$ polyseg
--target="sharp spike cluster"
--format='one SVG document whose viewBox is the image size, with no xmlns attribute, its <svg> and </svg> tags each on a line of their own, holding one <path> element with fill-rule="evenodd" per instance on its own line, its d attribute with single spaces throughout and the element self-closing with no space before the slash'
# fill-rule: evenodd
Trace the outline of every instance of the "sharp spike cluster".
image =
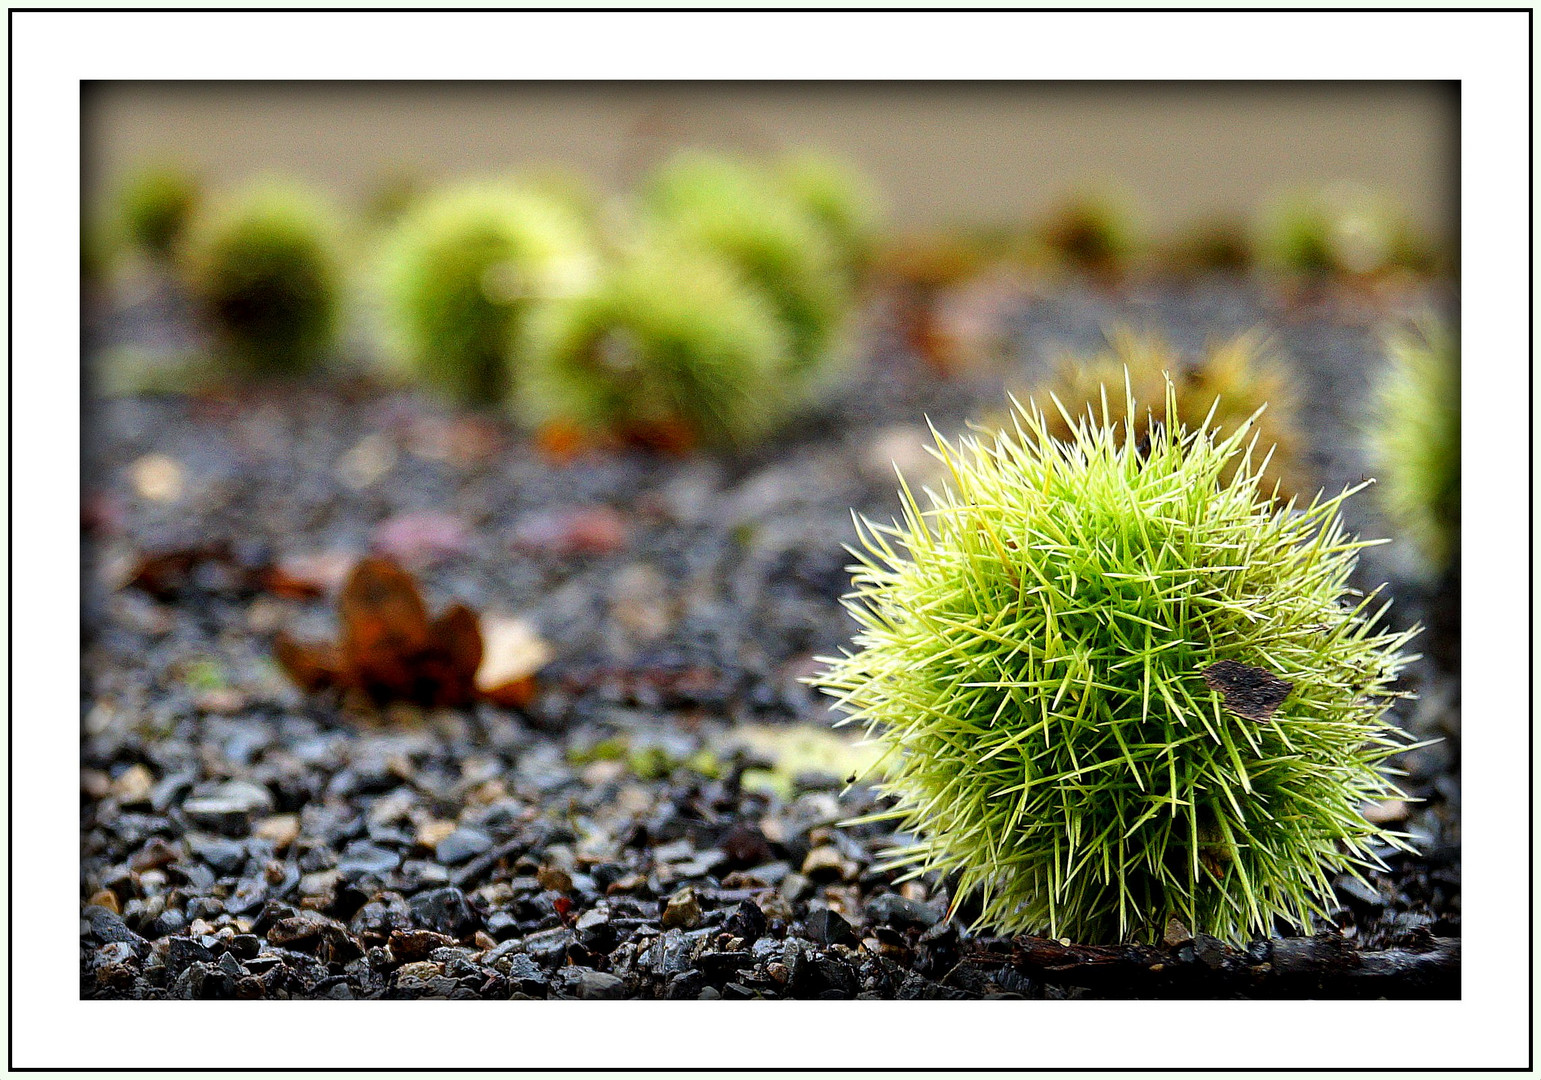
<svg viewBox="0 0 1541 1080">
<path fill-rule="evenodd" d="M 960 893 L 978 894 L 983 925 L 1094 941 L 1157 938 L 1173 914 L 1191 928 L 1231 940 L 1270 932 L 1276 918 L 1304 927 L 1324 911 L 1335 875 L 1374 866 L 1377 849 L 1405 842 L 1362 818 L 1363 802 L 1400 795 L 1385 766 L 1409 741 L 1384 719 L 1410 637 L 1384 628 L 1383 613 L 1347 586 L 1362 541 L 1345 533 L 1338 511 L 1352 490 L 1296 508 L 1270 503 L 1250 454 L 1251 422 L 1225 434 L 1153 423 L 1145 446 L 1132 439 L 1135 396 L 1126 382 L 1124 416 L 1075 417 L 1069 439 L 1055 439 L 1039 405 L 1015 403 L 1010 431 L 994 438 L 936 439 L 948 480 L 923 509 L 906 484 L 901 487 L 902 520 L 885 525 L 863 519 L 848 608 L 861 626 L 852 652 L 830 659 L 815 682 L 886 748 L 879 782 L 896 803 L 887 816 L 919 841 L 892 854 L 891 866 L 958 875 Z M 1265 720 L 1233 714 L 1202 673 L 1222 659 L 1260 669 L 1291 688 Z M 1170 381 L 1164 416 L 1177 416 Z"/>
</svg>

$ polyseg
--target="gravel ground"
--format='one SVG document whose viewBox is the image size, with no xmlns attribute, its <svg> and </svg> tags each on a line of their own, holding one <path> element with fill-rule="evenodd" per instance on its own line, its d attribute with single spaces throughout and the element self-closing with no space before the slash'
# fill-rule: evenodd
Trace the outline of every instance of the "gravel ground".
<svg viewBox="0 0 1541 1080">
<path fill-rule="evenodd" d="M 862 341 L 865 364 L 825 406 L 755 453 L 673 459 L 624 452 L 553 466 L 496 417 L 458 414 L 418 398 L 343 384 L 281 394 L 111 397 L 90 402 L 83 528 L 81 995 L 89 997 L 511 997 L 644 998 L 1430 995 L 1418 958 L 1447 954 L 1460 933 L 1459 680 L 1445 665 L 1421 661 L 1407 675 L 1422 697 L 1398 718 L 1414 732 L 1444 741 L 1404 756 L 1412 804 L 1377 808 L 1413 835 L 1421 855 L 1392 857 L 1390 873 L 1340 887 L 1334 925 L 1313 941 L 1265 941 L 1234 951 L 1202 937 L 1151 956 L 1053 959 L 968 931 L 968 903 L 950 917 L 948 881 L 896 883 L 875 865 L 891 837 L 880 824 L 838 830 L 833 823 L 877 807 L 869 789 L 846 790 L 826 759 L 789 756 L 794 733 L 834 718 L 800 679 L 853 628 L 840 606 L 853 510 L 888 519 L 897 510 L 890 460 L 922 473 L 925 417 L 946 434 L 1001 403 L 1001 385 L 1023 385 L 1057 347 L 1093 345 L 1114 318 L 1165 329 L 1180 346 L 1262 324 L 1298 364 L 1315 465 L 1329 487 L 1358 479 L 1363 468 L 1351 437 L 1375 363 L 1377 325 L 1389 312 L 1438 299 L 1424 294 L 1393 305 L 1342 295 L 1289 304 L 1245 282 L 1208 283 L 981 295 L 1008 334 L 1010 364 L 941 382 L 905 353 L 884 303 L 874 303 Z M 369 549 L 390 551 L 417 571 L 433 608 L 453 600 L 529 620 L 555 654 L 529 707 L 364 713 L 289 686 L 270 659 L 276 629 L 316 638 L 334 632 L 331 600 L 281 600 L 224 566 L 203 566 L 169 599 L 121 586 L 144 553 L 229 540 L 237 564 L 280 559 L 326 576 Z M 1361 567 L 1368 583 L 1391 580 L 1394 622 L 1433 621 L 1430 653 L 1456 653 L 1430 589 L 1380 548 Z M 177 338 L 153 302 L 94 323 L 98 343 Z M 1376 532 L 1378 523 L 1361 497 L 1352 524 Z M 1338 961 L 1299 958 L 1330 947 Z"/>
</svg>

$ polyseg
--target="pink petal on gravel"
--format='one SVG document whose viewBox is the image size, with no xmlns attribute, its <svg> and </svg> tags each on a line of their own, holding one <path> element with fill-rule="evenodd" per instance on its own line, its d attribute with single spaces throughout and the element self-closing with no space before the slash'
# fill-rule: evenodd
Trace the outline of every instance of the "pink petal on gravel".
<svg viewBox="0 0 1541 1080">
<path fill-rule="evenodd" d="M 513 545 L 516 550 L 532 554 L 547 554 L 560 556 L 609 554 L 621 550 L 627 542 L 627 522 L 619 512 L 608 506 L 560 508 L 533 513 L 522 518 L 515 527 Z"/>
<path fill-rule="evenodd" d="M 443 512 L 425 511 L 404 513 L 388 519 L 375 532 L 372 548 L 378 553 L 393 557 L 402 562 L 420 566 L 431 564 L 448 556 L 463 553 L 470 546 L 467 530 L 459 518 Z"/>
</svg>

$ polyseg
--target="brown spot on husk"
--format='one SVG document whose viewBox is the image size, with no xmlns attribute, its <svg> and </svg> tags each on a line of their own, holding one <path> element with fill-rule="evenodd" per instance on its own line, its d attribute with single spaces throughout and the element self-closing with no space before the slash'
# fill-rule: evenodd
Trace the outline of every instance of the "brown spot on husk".
<svg viewBox="0 0 1541 1080">
<path fill-rule="evenodd" d="M 1259 722 L 1269 719 L 1286 698 L 1293 687 L 1293 683 L 1278 677 L 1264 669 L 1229 660 L 1221 660 L 1204 669 L 1202 673 L 1206 686 L 1222 694 L 1222 704 L 1236 715 Z"/>
</svg>

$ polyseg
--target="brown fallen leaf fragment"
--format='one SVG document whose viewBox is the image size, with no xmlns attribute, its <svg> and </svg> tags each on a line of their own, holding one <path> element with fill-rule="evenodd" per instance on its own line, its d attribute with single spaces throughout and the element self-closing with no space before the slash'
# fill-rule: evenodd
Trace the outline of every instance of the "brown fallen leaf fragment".
<svg viewBox="0 0 1541 1080">
<path fill-rule="evenodd" d="M 494 617 L 484 620 L 466 604 L 454 603 L 432 620 L 414 578 L 391 559 L 373 555 L 360 561 L 350 573 L 339 597 L 339 643 L 298 643 L 282 632 L 274 640 L 275 655 L 286 673 L 302 689 L 313 692 L 333 687 L 362 692 L 378 704 L 399 703 L 456 708 L 481 698 L 513 707 L 528 704 L 534 693 L 533 674 L 551 658 L 546 645 L 523 621 Z"/>
<path fill-rule="evenodd" d="M 454 605 L 437 620 L 429 621 L 427 608 L 412 576 L 391 560 L 377 555 L 360 560 L 345 584 L 338 602 L 341 627 L 340 648 L 349 683 L 379 702 L 406 701 L 427 705 L 455 706 L 468 703 L 473 695 L 473 681 L 483 648 L 475 615 L 462 605 Z"/>
<path fill-rule="evenodd" d="M 191 583 L 200 566 L 207 562 L 223 562 L 230 557 L 228 549 L 219 545 L 208 545 L 173 549 L 144 555 L 128 576 L 124 587 L 139 588 L 159 601 L 166 602 L 176 599 Z"/>
<path fill-rule="evenodd" d="M 1221 660 L 1203 669 L 1202 674 L 1207 687 L 1221 693 L 1223 706 L 1236 715 L 1259 722 L 1269 719 L 1286 698 L 1293 687 L 1293 683 L 1278 677 L 1264 669 L 1229 660 Z"/>
<path fill-rule="evenodd" d="M 484 641 L 476 613 L 463 603 L 454 603 L 430 624 L 430 647 L 423 660 L 424 674 L 432 685 L 436 685 L 433 703 L 440 705 L 465 705 L 476 698 L 476 678 L 484 657 Z"/>
<path fill-rule="evenodd" d="M 255 583 L 261 591 L 282 599 L 307 600 L 319 598 L 326 591 L 323 585 L 312 578 L 297 573 L 280 562 L 260 569 L 254 576 Z"/>
<path fill-rule="evenodd" d="M 340 685 L 345 681 L 341 654 L 333 643 L 296 642 L 287 632 L 281 630 L 275 635 L 273 647 L 276 660 L 286 675 L 302 690 L 312 693 Z"/>
<path fill-rule="evenodd" d="M 341 550 L 282 555 L 267 571 L 262 582 L 266 591 L 276 596 L 292 599 L 312 599 L 341 590 L 357 559 L 357 553 Z"/>
<path fill-rule="evenodd" d="M 662 455 L 677 457 L 686 455 L 698 445 L 699 437 L 696 431 L 682 420 L 674 419 L 663 419 L 650 422 L 637 422 L 623 425 L 617 433 L 623 444 Z"/>
<path fill-rule="evenodd" d="M 567 464 L 595 448 L 595 442 L 591 436 L 576 425 L 562 421 L 554 421 L 543 426 L 535 435 L 535 446 L 547 459 L 557 464 Z"/>
<path fill-rule="evenodd" d="M 476 675 L 476 689 L 487 699 L 503 706 L 524 707 L 532 700 L 535 689 L 535 673 L 552 659 L 549 647 L 528 623 L 518 618 L 490 615 L 483 617 L 481 626 L 485 649 L 481 665 Z"/>
<path fill-rule="evenodd" d="M 138 588 L 163 602 L 171 602 L 193 589 L 249 594 L 264 593 L 282 598 L 304 600 L 314 599 L 324 593 L 326 583 L 314 580 L 290 560 L 275 561 L 265 553 L 238 553 L 230 539 L 219 539 L 206 543 L 169 548 L 143 553 L 124 581 L 124 587 Z"/>
</svg>

